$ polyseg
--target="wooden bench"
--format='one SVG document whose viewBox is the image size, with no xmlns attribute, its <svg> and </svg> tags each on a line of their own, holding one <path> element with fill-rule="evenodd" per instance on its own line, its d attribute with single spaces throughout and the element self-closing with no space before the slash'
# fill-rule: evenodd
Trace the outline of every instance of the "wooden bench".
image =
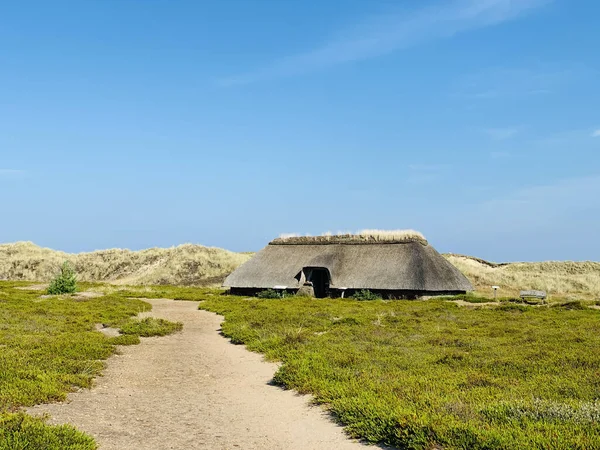
<svg viewBox="0 0 600 450">
<path fill-rule="evenodd" d="M 523 290 L 525 291 L 520 291 L 520 298 L 524 300 L 533 298 L 536 299 L 541 299 L 543 304 L 547 298 L 547 294 L 545 291 L 529 290 Z"/>
</svg>

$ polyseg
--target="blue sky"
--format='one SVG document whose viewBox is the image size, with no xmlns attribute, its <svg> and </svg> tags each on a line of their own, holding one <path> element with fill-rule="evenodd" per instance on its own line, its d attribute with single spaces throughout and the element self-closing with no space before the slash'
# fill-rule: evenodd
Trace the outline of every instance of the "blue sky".
<svg viewBox="0 0 600 450">
<path fill-rule="evenodd" d="M 0 242 L 27 240 L 71 252 L 111 247 L 143 248 L 192 242 L 238 250 L 256 250 L 282 232 L 318 234 L 325 231 L 412 228 L 422 231 L 438 250 L 471 254 L 493 260 L 600 259 L 600 195 L 600 4 L 594 0 L 304 1 L 256 0 L 187 1 L 149 0 L 25 1 L 3 3 L 0 7 Z"/>
</svg>

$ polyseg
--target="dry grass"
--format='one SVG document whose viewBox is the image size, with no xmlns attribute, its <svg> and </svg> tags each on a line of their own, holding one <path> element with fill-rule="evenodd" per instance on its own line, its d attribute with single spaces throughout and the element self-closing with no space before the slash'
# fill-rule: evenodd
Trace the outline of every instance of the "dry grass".
<svg viewBox="0 0 600 450">
<path fill-rule="evenodd" d="M 148 285 L 153 284 L 188 285 L 200 285 L 204 286 L 219 285 L 229 273 L 251 257 L 246 254 L 236 253 L 221 249 L 189 244 L 165 249 L 155 248 L 139 251 L 132 251 L 124 249 L 112 249 L 87 253 L 71 254 L 40 247 L 30 242 L 20 242 L 0 245 L 0 280 L 18 280 L 49 281 L 55 276 L 61 264 L 65 261 L 72 263 L 77 273 L 79 280 L 93 282 L 99 281 L 120 284 Z"/>
<path fill-rule="evenodd" d="M 600 262 L 550 262 L 495 264 L 467 256 L 451 255 L 443 255 L 471 281 L 478 293 L 491 296 L 491 285 L 501 286 L 500 295 L 505 296 L 517 296 L 520 290 L 534 289 L 543 290 L 554 297 L 573 298 L 592 298 L 597 299 L 600 295 Z"/>
<path fill-rule="evenodd" d="M 369 229 L 359 231 L 355 233 L 347 232 L 326 232 L 318 236 L 309 236 L 311 235 L 302 236 L 294 233 L 282 234 L 272 242 L 277 244 L 286 243 L 292 244 L 303 243 L 343 242 L 369 242 L 373 243 L 382 242 L 388 243 L 393 242 L 418 241 L 426 243 L 426 240 L 423 234 L 414 230 L 384 230 Z"/>
</svg>

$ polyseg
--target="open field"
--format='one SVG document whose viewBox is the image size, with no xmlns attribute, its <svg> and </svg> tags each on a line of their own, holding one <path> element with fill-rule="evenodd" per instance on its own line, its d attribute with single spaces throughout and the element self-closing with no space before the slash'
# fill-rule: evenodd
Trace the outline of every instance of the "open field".
<svg viewBox="0 0 600 450">
<path fill-rule="evenodd" d="M 276 384 L 314 396 L 314 402 L 323 404 L 353 437 L 400 448 L 431 449 L 521 449 L 525 448 L 600 449 L 600 312 L 591 301 L 532 306 L 509 303 L 494 305 L 470 303 L 464 308 L 444 299 L 424 301 L 394 301 L 318 300 L 295 297 L 278 300 L 264 300 L 223 295 L 219 290 L 189 287 L 84 285 L 87 290 L 108 292 L 105 296 L 39 297 L 42 292 L 17 289 L 27 283 L 4 282 L 0 284 L 0 312 L 4 326 L 0 330 L 0 423 L 0 448 L 29 448 L 14 442 L 43 443 L 49 448 L 95 448 L 92 439 L 70 427 L 54 427 L 16 412 L 21 406 L 62 399 L 72 388 L 88 387 L 118 343 L 134 343 L 147 331 L 160 336 L 160 321 L 147 324 L 129 317 L 149 307 L 135 296 L 201 301 L 200 308 L 224 315 L 223 333 L 235 342 L 283 363 L 274 376 Z M 93 331 L 96 323 L 111 325 L 129 333 L 111 339 Z M 165 333 L 178 328 L 165 327 Z"/>
<path fill-rule="evenodd" d="M 234 341 L 283 364 L 274 377 L 277 383 L 300 392 L 313 394 L 316 402 L 325 404 L 351 435 L 373 442 L 414 449 L 600 449 L 600 312 L 577 303 L 574 310 L 568 306 L 538 307 L 508 304 L 493 308 L 463 308 L 446 301 L 392 301 L 316 300 L 297 298 L 266 300 L 210 295 L 199 307 L 224 315 L 223 333 Z"/>
<path fill-rule="evenodd" d="M 83 281 L 138 285 L 155 284 L 184 285 L 197 285 L 201 286 L 220 285 L 227 275 L 251 257 L 247 254 L 237 253 L 217 248 L 211 248 L 198 245 L 186 244 L 170 248 L 155 248 L 139 251 L 132 251 L 124 249 L 116 249 L 102 250 L 88 253 L 70 254 L 38 246 L 29 242 L 19 242 L 11 244 L 0 244 L 0 280 L 15 280 L 48 281 L 53 278 L 64 261 L 69 261 L 75 269 L 79 279 Z"/>
<path fill-rule="evenodd" d="M 64 400 L 69 392 L 78 388 L 88 388 L 104 368 L 104 360 L 114 353 L 116 344 L 139 344 L 139 336 L 162 335 L 181 329 L 176 323 L 131 319 L 135 314 L 151 309 L 150 305 L 140 300 L 116 296 L 42 296 L 40 291 L 22 289 L 28 283 L 18 282 L 0 282 L 0 449 L 93 449 L 95 445 L 92 439 L 67 426 L 48 426 L 41 420 L 32 418 L 19 412 L 20 408 L 37 404 Z M 98 324 L 123 329 L 124 335 L 109 338 L 96 330 Z"/>
</svg>

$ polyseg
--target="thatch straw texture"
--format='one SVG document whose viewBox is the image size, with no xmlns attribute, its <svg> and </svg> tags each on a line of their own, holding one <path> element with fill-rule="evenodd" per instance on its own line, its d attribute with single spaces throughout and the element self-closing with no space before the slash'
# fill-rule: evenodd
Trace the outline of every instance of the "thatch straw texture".
<svg viewBox="0 0 600 450">
<path fill-rule="evenodd" d="M 114 249 L 97 251 L 88 253 L 70 254 L 41 247 L 29 242 L 20 242 L 12 244 L 0 244 L 0 280 L 18 280 L 49 281 L 55 276 L 60 265 L 65 261 L 72 263 L 80 281 L 99 281 L 120 284 L 161 284 L 184 285 L 220 285 L 226 276 L 241 264 L 249 259 L 250 255 L 231 252 L 226 250 L 190 244 L 186 244 L 170 248 L 155 248 L 139 251 L 132 251 L 124 249 Z"/>
<path fill-rule="evenodd" d="M 327 241 L 324 237 L 276 239 L 233 273 L 225 281 L 224 286 L 232 288 L 256 288 L 265 289 L 277 286 L 285 286 L 289 289 L 300 288 L 299 280 L 295 277 L 305 267 L 323 267 L 329 270 L 331 277 L 331 288 L 361 289 L 430 292 L 461 292 L 473 290 L 470 282 L 434 249 L 424 241 L 419 238 L 406 239 L 401 242 L 369 242 L 355 236 L 348 238 L 336 236 L 332 241 Z"/>
<path fill-rule="evenodd" d="M 335 233 L 328 232 L 318 236 L 303 236 L 295 234 L 284 234 L 270 243 L 274 245 L 329 244 L 359 244 L 382 243 L 401 243 L 415 241 L 426 244 L 427 242 L 423 234 L 414 230 L 378 230 L 372 229 L 370 230 L 362 230 L 356 233 L 347 233 L 343 232 Z"/>
</svg>

